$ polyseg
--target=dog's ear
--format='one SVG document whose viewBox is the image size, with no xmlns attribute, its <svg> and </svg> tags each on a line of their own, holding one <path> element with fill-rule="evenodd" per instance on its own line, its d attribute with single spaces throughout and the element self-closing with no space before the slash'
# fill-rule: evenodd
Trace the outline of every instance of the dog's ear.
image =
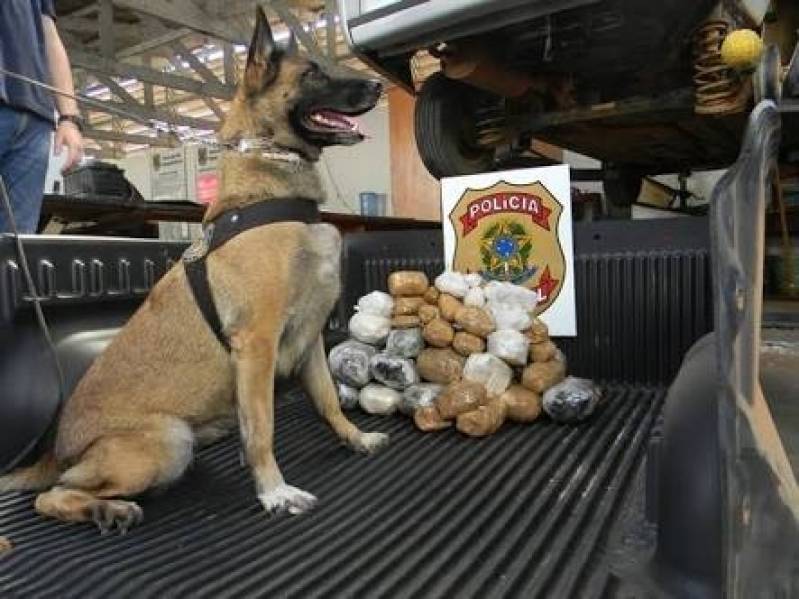
<svg viewBox="0 0 799 599">
<path fill-rule="evenodd" d="M 256 25 L 249 48 L 248 57 L 244 77 L 245 88 L 248 94 L 257 93 L 261 91 L 275 79 L 278 69 L 276 47 L 267 18 L 262 8 L 259 5 L 256 9 Z"/>
</svg>

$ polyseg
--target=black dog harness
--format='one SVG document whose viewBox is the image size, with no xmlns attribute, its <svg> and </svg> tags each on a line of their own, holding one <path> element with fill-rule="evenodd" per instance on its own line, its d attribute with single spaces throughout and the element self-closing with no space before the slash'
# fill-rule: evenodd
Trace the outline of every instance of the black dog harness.
<svg viewBox="0 0 799 599">
<path fill-rule="evenodd" d="M 182 259 L 186 276 L 196 302 L 204 318 L 216 337 L 226 350 L 230 351 L 230 344 L 224 333 L 220 317 L 212 296 L 208 278 L 206 258 L 213 251 L 244 231 L 264 225 L 279 222 L 300 222 L 309 224 L 320 221 L 318 202 L 303 198 L 289 198 L 264 201 L 225 212 L 216 219 L 205 224 L 203 237 L 190 246 L 184 253 Z"/>
</svg>

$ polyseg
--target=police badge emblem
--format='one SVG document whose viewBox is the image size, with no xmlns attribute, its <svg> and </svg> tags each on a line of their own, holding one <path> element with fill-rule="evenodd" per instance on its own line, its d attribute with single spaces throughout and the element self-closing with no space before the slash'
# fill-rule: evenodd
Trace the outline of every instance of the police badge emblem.
<svg viewBox="0 0 799 599">
<path fill-rule="evenodd" d="M 538 294 L 537 313 L 556 335 L 575 335 L 570 197 L 568 167 L 564 166 L 457 177 L 442 180 L 442 205 L 444 217 L 446 263 L 449 267 L 462 272 L 478 273 L 487 281 L 493 280 L 510 282 L 528 287 Z"/>
</svg>

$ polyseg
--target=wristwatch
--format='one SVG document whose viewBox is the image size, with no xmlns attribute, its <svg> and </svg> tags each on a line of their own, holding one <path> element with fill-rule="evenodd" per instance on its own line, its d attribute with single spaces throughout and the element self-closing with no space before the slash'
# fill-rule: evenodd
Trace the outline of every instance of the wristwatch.
<svg viewBox="0 0 799 599">
<path fill-rule="evenodd" d="M 84 119 L 80 116 L 76 114 L 63 114 L 59 116 L 59 117 L 57 122 L 59 126 L 62 122 L 68 121 L 75 125 L 78 130 L 83 134 L 84 126 Z"/>
</svg>

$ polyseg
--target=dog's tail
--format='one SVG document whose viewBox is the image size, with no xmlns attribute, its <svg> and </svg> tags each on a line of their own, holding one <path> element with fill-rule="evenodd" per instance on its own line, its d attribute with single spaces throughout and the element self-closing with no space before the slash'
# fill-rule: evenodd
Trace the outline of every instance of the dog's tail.
<svg viewBox="0 0 799 599">
<path fill-rule="evenodd" d="M 33 465 L 16 469 L 6 475 L 0 477 L 0 493 L 13 490 L 18 491 L 43 490 L 48 488 L 55 484 L 59 478 L 60 472 L 52 451 L 48 451 Z"/>
</svg>

